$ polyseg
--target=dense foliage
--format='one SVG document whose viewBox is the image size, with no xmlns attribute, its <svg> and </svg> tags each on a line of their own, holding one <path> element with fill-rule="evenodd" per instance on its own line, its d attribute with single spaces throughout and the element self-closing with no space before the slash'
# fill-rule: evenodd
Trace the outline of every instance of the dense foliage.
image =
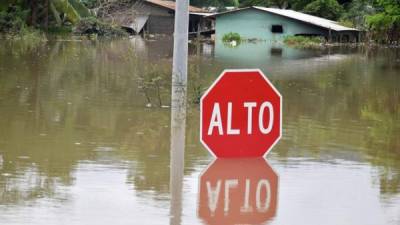
<svg viewBox="0 0 400 225">
<path fill-rule="evenodd" d="M 3 11 L 0 11 L 0 32 L 9 33 L 18 33 L 25 29 L 26 28 L 26 24 L 25 22 L 29 12 L 28 10 L 23 10 L 18 6 L 12 6 Z"/>
<path fill-rule="evenodd" d="M 306 5 L 303 12 L 307 13 L 332 20 L 336 20 L 340 17 L 343 10 L 343 7 L 335 0 L 316 0 Z"/>
<path fill-rule="evenodd" d="M 78 23 L 81 18 L 92 16 L 89 10 L 80 0 L 2 0 L 0 3 L 0 15 L 1 21 L 0 26 L 0 30 L 8 29 L 17 30 L 22 28 L 25 26 L 29 26 L 39 28 L 47 28 L 50 26 L 60 26 Z M 25 24 L 21 26 L 21 22 Z M 10 24 L 10 20 L 13 24 Z"/>
<path fill-rule="evenodd" d="M 376 4 L 377 8 L 381 8 L 378 13 L 368 16 L 366 19 L 368 26 L 368 28 L 372 31 L 371 35 L 374 40 L 379 40 L 380 42 L 389 43 L 398 42 L 400 39 L 400 0 L 377 0 Z"/>
</svg>

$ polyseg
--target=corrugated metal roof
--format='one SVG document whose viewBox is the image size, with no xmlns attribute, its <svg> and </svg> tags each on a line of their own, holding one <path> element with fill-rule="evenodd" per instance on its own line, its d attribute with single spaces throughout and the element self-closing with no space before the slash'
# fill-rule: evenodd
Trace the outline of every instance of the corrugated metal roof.
<svg viewBox="0 0 400 225">
<path fill-rule="evenodd" d="M 167 0 L 147 0 L 145 1 L 153 4 L 158 5 L 160 5 L 159 6 L 173 10 L 175 10 L 175 2 Z M 189 6 L 189 12 L 192 13 L 206 13 L 209 12 L 205 10 L 197 7 L 191 6 Z"/>
<path fill-rule="evenodd" d="M 298 20 L 318 26 L 322 27 L 336 31 L 340 31 L 351 30 L 357 31 L 357 29 L 346 27 L 339 24 L 338 23 L 338 22 L 307 14 L 291 10 L 273 8 L 269 8 L 261 7 L 254 6 L 253 8 L 254 8 L 272 13 L 287 17 Z"/>
<path fill-rule="evenodd" d="M 256 6 L 252 6 L 252 7 L 243 8 L 225 12 L 214 14 L 213 17 L 225 14 L 237 12 L 243 10 L 252 8 L 264 11 L 278 15 L 297 20 L 310 24 L 328 29 L 330 29 L 336 31 L 358 31 L 357 29 L 353 28 L 346 27 L 339 24 L 338 22 L 307 14 L 291 10 L 272 8 L 260 7 Z"/>
</svg>

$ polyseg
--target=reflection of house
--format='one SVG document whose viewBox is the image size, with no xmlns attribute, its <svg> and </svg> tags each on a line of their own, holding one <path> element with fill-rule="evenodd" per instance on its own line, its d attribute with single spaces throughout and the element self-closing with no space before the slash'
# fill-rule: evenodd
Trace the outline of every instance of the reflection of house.
<svg viewBox="0 0 400 225">
<path fill-rule="evenodd" d="M 252 6 L 254 7 L 245 8 L 217 14 L 213 15 L 216 20 L 216 35 L 218 39 L 222 39 L 223 35 L 230 32 L 236 32 L 245 38 L 267 40 L 280 40 L 284 37 L 290 35 L 317 36 L 322 36 L 333 41 L 349 42 L 350 41 L 358 41 L 359 37 L 359 31 L 353 28 L 350 28 L 339 25 L 337 22 L 314 16 L 290 10 L 260 7 Z"/>
<path fill-rule="evenodd" d="M 138 1 L 123 9 L 116 11 L 110 16 L 114 22 L 126 29 L 135 33 L 139 33 L 143 32 L 155 34 L 173 34 L 174 30 L 175 1 L 163 0 L 144 0 L 142 1 Z M 189 6 L 189 32 L 196 33 L 200 28 L 200 31 L 211 30 L 211 20 L 205 17 L 211 15 L 207 11 L 197 7 Z"/>
</svg>

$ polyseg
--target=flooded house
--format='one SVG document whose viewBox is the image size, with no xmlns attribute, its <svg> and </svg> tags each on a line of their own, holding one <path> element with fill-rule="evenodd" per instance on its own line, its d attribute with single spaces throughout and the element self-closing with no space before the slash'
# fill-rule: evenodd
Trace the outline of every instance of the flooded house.
<svg viewBox="0 0 400 225">
<path fill-rule="evenodd" d="M 136 1 L 129 5 L 114 11 L 107 16 L 107 20 L 117 24 L 132 33 L 137 34 L 141 33 L 156 34 L 173 34 L 174 30 L 175 1 L 165 0 L 143 0 L 141 1 Z M 213 15 L 206 10 L 193 6 L 189 6 L 189 32 L 194 35 L 198 32 L 204 32 L 212 30 L 213 21 L 208 16 Z"/>
<path fill-rule="evenodd" d="M 216 39 L 221 40 L 224 34 L 231 32 L 239 33 L 241 37 L 248 39 L 267 40 L 281 40 L 287 36 L 321 36 L 330 41 L 337 42 L 359 42 L 359 31 L 353 28 L 342 26 L 338 22 L 314 16 L 291 10 L 273 8 L 269 8 L 253 6 L 253 7 L 244 8 L 215 14 L 210 17 L 215 18 L 215 27 Z"/>
</svg>

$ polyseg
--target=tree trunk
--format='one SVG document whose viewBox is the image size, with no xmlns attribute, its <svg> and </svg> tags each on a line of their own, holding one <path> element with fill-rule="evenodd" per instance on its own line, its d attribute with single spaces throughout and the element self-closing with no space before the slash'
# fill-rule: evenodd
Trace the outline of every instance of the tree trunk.
<svg viewBox="0 0 400 225">
<path fill-rule="evenodd" d="M 37 14 L 38 7 L 37 0 L 30 0 L 29 3 L 30 8 L 31 12 L 29 23 L 29 25 L 34 26 L 36 26 Z"/>
<path fill-rule="evenodd" d="M 45 0 L 44 10 L 45 10 L 44 26 L 46 31 L 48 31 L 48 24 L 49 20 L 48 22 L 49 16 L 49 0 Z"/>
</svg>

